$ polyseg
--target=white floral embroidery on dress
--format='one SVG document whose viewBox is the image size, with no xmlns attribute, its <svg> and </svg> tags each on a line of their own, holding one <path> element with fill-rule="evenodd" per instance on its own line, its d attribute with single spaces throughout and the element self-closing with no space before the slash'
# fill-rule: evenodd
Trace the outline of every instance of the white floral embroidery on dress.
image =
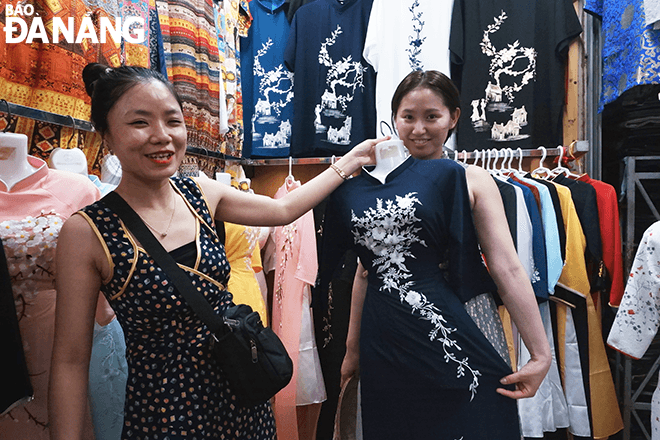
<svg viewBox="0 0 660 440">
<path fill-rule="evenodd" d="M 42 211 L 37 217 L 29 216 L 23 219 L 15 220 L 7 220 L 0 222 L 0 235 L 3 241 L 17 309 L 22 310 L 22 303 L 31 301 L 37 294 L 40 288 L 54 288 L 55 272 L 54 262 L 57 237 L 63 223 L 62 217 L 55 213 Z"/>
<path fill-rule="evenodd" d="M 399 300 L 411 306 L 413 313 L 417 312 L 426 320 L 430 321 L 434 326 L 429 335 L 430 341 L 437 340 L 443 344 L 445 362 L 457 362 L 457 378 L 464 376 L 468 370 L 472 376 L 472 382 L 469 387 L 473 399 L 479 384 L 478 377 L 482 374 L 468 365 L 468 357 L 459 360 L 455 352 L 463 350 L 450 335 L 457 330 L 446 326 L 446 321 L 441 312 L 433 303 L 428 301 L 425 295 L 412 289 L 415 283 L 406 280 L 412 276 L 405 263 L 407 257 L 416 258 L 409 249 L 414 242 L 427 246 L 425 242 L 418 237 L 417 233 L 421 228 L 414 225 L 421 220 L 415 216 L 416 204 L 422 204 L 415 196 L 417 192 L 411 192 L 402 197 L 397 195 L 395 201 L 377 199 L 376 209 L 370 208 L 364 212 L 364 217 L 359 217 L 352 211 L 351 221 L 354 226 L 353 230 L 354 242 L 371 250 L 377 256 L 372 262 L 384 285 L 379 290 L 396 291 L 399 295 Z"/>
</svg>

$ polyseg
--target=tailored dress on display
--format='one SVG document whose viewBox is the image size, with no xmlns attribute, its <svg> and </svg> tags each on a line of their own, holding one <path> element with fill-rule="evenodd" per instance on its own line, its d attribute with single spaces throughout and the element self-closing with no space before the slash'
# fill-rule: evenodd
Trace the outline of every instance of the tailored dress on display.
<svg viewBox="0 0 660 440">
<path fill-rule="evenodd" d="M 227 285 L 229 291 L 233 294 L 233 299 L 236 304 L 246 304 L 251 306 L 253 310 L 259 313 L 264 326 L 268 326 L 268 316 L 265 302 L 255 272 L 261 270 L 261 259 L 258 241 L 261 228 L 246 226 L 225 222 L 225 249 L 228 262 L 231 268 L 230 278 Z"/>
<path fill-rule="evenodd" d="M 509 365 L 466 310 L 466 304 L 478 297 L 497 290 L 482 260 L 473 223 L 465 170 L 461 165 L 446 159 L 421 161 L 410 157 L 388 174 L 384 184 L 365 171 L 341 185 L 331 196 L 324 223 L 324 234 L 334 238 L 324 246 L 323 258 L 336 262 L 348 248 L 355 250 L 368 273 L 368 285 L 362 316 L 360 340 L 360 369 L 363 434 L 365 440 L 380 439 L 515 439 L 520 437 L 516 401 L 495 393 L 501 378 L 512 372 Z M 332 273 L 321 275 L 321 285 L 325 286 Z M 446 261 L 448 265 L 446 271 L 438 266 Z"/>
<path fill-rule="evenodd" d="M 322 402 L 327 398 L 314 335 L 310 290 L 316 279 L 318 268 L 313 212 L 310 210 L 292 223 L 275 228 L 275 272 L 272 317 L 272 328 L 282 340 L 294 364 L 294 374 L 290 383 L 275 396 L 274 408 L 278 429 L 278 439 L 283 440 L 298 440 L 298 432 L 296 407 Z M 280 198 L 300 187 L 301 182 L 288 178 L 275 194 L 275 198 Z"/>
<path fill-rule="evenodd" d="M 0 350 L 14 361 L 4 367 L 5 372 L 0 381 L 0 386 L 3 391 L 0 395 L 0 417 L 17 406 L 29 401 L 33 396 L 33 390 L 31 385 L 23 348 L 8 268 L 1 236 L 0 239 Z"/>
<path fill-rule="evenodd" d="M 223 438 L 241 440 L 275 438 L 275 427 L 269 402 L 249 408 L 240 406 L 226 379 L 210 354 L 210 332 L 176 290 L 166 274 L 127 232 L 119 218 L 100 200 L 79 212 L 97 233 L 112 269 L 112 276 L 103 282 L 101 290 L 114 310 L 125 334 L 129 372 L 126 392 L 125 421 L 121 439 L 146 438 L 152 440 L 179 439 L 194 440 Z M 230 269 L 226 259 L 224 249 L 216 234 L 208 206 L 200 189 L 192 179 L 172 178 L 171 184 L 196 218 L 197 240 L 169 252 L 200 290 L 217 312 L 224 310 L 232 303 L 232 297 L 225 287 Z"/>
<path fill-rule="evenodd" d="M 79 208 L 98 199 L 99 193 L 96 187 L 85 177 L 73 173 L 49 169 L 44 161 L 28 155 L 27 160 L 37 171 L 14 185 L 10 191 L 0 179 L 0 232 L 5 252 L 27 366 L 34 392 L 33 400 L 14 409 L 0 419 L 0 440 L 49 440 L 47 397 L 54 328 L 56 292 L 55 287 L 55 262 L 56 240 L 64 221 Z"/>
<path fill-rule="evenodd" d="M 607 345 L 634 359 L 640 359 L 646 352 L 656 336 L 660 323 L 660 222 L 656 222 L 645 231 L 636 252 L 623 297 L 607 339 Z M 660 389 L 656 385 L 651 402 L 651 414 L 652 440 L 660 440 Z"/>
</svg>

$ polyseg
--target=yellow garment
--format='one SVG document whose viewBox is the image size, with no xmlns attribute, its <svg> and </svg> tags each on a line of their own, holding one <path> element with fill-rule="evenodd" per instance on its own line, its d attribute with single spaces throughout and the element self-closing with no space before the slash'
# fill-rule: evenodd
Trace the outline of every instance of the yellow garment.
<svg viewBox="0 0 660 440">
<path fill-rule="evenodd" d="M 225 248 L 227 259 L 231 267 L 228 289 L 233 295 L 233 301 L 237 304 L 249 304 L 253 310 L 259 312 L 264 326 L 268 325 L 268 316 L 265 302 L 255 273 L 262 270 L 260 251 L 258 243 L 260 228 L 239 225 L 225 222 Z"/>
<path fill-rule="evenodd" d="M 558 284 L 586 299 L 589 340 L 589 365 L 590 405 L 592 420 L 592 436 L 596 439 L 606 438 L 623 429 L 623 423 L 603 340 L 600 319 L 596 311 L 593 300 L 590 294 L 590 286 L 584 256 L 586 248 L 586 240 L 571 196 L 570 189 L 564 186 L 556 184 L 561 206 L 566 233 L 566 263 L 564 267 Z M 562 324 L 565 324 L 565 317 L 559 320 L 560 340 L 564 338 Z M 561 342 L 558 350 L 564 350 Z M 559 366 L 563 374 L 563 366 Z"/>
<path fill-rule="evenodd" d="M 559 280 L 558 284 L 562 287 L 582 297 L 586 297 L 590 291 L 590 285 L 587 273 L 585 258 L 586 241 L 569 188 L 555 183 L 559 197 L 566 235 L 566 261 Z"/>
</svg>

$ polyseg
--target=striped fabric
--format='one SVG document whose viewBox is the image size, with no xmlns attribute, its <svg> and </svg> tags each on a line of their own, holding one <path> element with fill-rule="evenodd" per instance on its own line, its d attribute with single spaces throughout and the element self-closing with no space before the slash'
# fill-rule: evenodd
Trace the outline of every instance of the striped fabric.
<svg viewBox="0 0 660 440">
<path fill-rule="evenodd" d="M 215 151 L 218 149 L 219 130 L 219 90 L 220 66 L 212 0 L 159 0 L 157 4 L 162 34 L 168 78 L 173 83 L 183 102 L 184 117 L 188 132 L 188 146 L 203 148 Z"/>
</svg>

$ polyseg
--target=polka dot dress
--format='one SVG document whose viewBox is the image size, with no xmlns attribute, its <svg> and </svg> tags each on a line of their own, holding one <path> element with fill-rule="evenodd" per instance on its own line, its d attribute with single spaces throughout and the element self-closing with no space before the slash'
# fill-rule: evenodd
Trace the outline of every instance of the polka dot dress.
<svg viewBox="0 0 660 440">
<path fill-rule="evenodd" d="M 111 260 L 113 275 L 102 287 L 122 326 L 126 340 L 129 373 L 126 392 L 125 417 L 122 439 L 165 440 L 225 439 L 229 440 L 276 439 L 275 424 L 269 402 L 252 408 L 239 405 L 225 378 L 210 355 L 209 344 L 210 334 L 206 327 L 188 306 L 162 270 L 144 250 L 138 247 L 124 229 L 118 217 L 100 201 L 85 208 L 82 212 L 97 230 Z M 231 294 L 224 289 L 230 269 L 225 256 L 224 248 L 213 232 L 211 215 L 200 190 L 192 179 L 172 179 L 172 183 L 188 202 L 197 219 L 200 232 L 196 241 L 196 256 L 193 267 L 184 267 L 194 285 L 202 292 L 216 311 L 225 310 L 231 303 Z"/>
</svg>

